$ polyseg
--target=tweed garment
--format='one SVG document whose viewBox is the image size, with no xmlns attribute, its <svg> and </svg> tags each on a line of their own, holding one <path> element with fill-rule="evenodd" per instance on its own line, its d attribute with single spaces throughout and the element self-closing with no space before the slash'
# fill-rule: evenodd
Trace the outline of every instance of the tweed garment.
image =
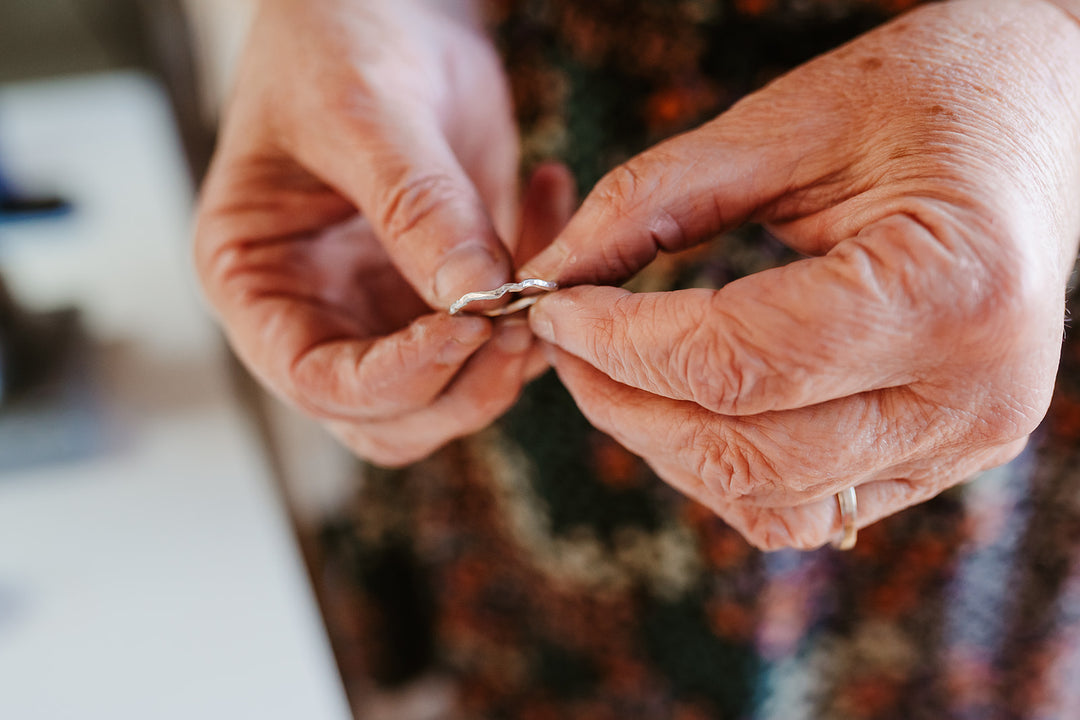
<svg viewBox="0 0 1080 720">
<path fill-rule="evenodd" d="M 361 494 L 321 535 L 328 571 L 350 586 L 352 636 L 346 671 L 393 685 L 432 668 L 455 678 L 459 688 L 457 717 L 493 720 L 709 718 L 1080 718 L 1080 340 L 1068 336 L 1050 414 L 1023 455 L 1007 466 L 864 530 L 854 551 L 759 553 L 713 514 L 663 484 L 642 461 L 590 426 L 552 373 L 531 384 L 516 407 L 495 426 L 403 471 L 368 470 Z M 491 17 L 514 89 L 526 168 L 548 157 L 568 162 L 584 192 L 614 166 L 664 138 L 701 123 L 791 67 L 838 45 L 915 4 L 898 0 L 493 0 Z M 636 289 L 713 288 L 796 257 L 760 227 L 747 226 L 687 253 L 661 258 L 633 281 Z"/>
</svg>

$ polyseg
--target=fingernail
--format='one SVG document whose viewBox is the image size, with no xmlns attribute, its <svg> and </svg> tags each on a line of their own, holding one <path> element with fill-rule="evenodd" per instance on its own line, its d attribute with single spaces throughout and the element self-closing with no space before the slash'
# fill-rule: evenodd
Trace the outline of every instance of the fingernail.
<svg viewBox="0 0 1080 720">
<path fill-rule="evenodd" d="M 485 319 L 477 317 L 463 317 L 454 319 L 454 325 L 451 331 L 451 337 L 443 344 L 437 360 L 440 364 L 447 365 L 457 364 L 473 353 L 488 336 L 490 323 Z"/>
<path fill-rule="evenodd" d="M 541 301 L 532 307 L 529 312 L 529 323 L 533 334 L 543 340 L 553 343 L 555 342 L 555 335 L 552 321 L 550 316 L 544 308 L 544 303 Z"/>
<path fill-rule="evenodd" d="M 507 277 L 507 272 L 502 263 L 493 256 L 484 246 L 473 244 L 457 247 L 445 256 L 435 276 L 434 287 L 436 298 L 447 307 L 468 292 L 491 290 L 503 284 Z"/>
<path fill-rule="evenodd" d="M 534 336 L 527 321 L 515 319 L 505 321 L 501 324 L 496 332 L 495 343 L 502 352 L 513 355 L 521 354 L 530 348 L 534 340 Z"/>
</svg>

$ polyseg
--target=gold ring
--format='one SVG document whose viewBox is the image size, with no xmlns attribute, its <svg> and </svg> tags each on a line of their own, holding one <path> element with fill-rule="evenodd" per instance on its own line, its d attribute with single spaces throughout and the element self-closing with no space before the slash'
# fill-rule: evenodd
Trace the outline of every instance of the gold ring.
<svg viewBox="0 0 1080 720">
<path fill-rule="evenodd" d="M 857 499 L 854 487 L 850 487 L 836 494 L 842 526 L 842 537 L 832 543 L 834 547 L 840 550 L 850 550 L 855 546 L 857 538 Z"/>
</svg>

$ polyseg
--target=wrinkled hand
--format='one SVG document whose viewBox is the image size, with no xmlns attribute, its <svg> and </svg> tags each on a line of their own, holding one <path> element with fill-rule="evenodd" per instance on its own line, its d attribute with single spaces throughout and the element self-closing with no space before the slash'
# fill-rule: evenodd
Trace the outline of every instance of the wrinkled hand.
<svg viewBox="0 0 1080 720">
<path fill-rule="evenodd" d="M 528 257 L 553 237 L 570 210 L 568 173 L 555 167 L 540 171 L 525 200 L 526 227 L 518 248 L 517 139 L 503 76 L 492 48 L 465 12 L 449 14 L 454 4 L 414 0 L 357 3 L 349 0 L 282 0 L 261 4 L 201 203 L 195 255 L 203 286 L 241 360 L 275 393 L 326 423 L 353 451 L 380 464 L 397 465 L 422 457 L 450 439 L 483 427 L 509 406 L 538 362 L 530 331 L 520 321 L 495 324 L 486 319 L 433 313 L 468 291 L 495 287 L 508 280 L 515 257 Z"/>
<path fill-rule="evenodd" d="M 549 295 L 531 310 L 533 332 L 555 345 L 551 360 L 591 422 L 646 459 L 664 480 L 710 507 L 760 548 L 816 547 L 837 536 L 840 526 L 835 492 L 857 485 L 861 527 L 1017 455 L 1049 406 L 1062 333 L 1064 288 L 1080 232 L 1080 26 L 1042 0 L 976 1 L 927 6 L 795 70 L 699 129 L 659 145 L 612 172 L 600 183 L 555 243 L 519 273 L 571 284 L 621 281 L 653 259 L 659 250 L 678 250 L 752 219 L 810 258 L 741 279 L 720 289 L 641 294 L 587 284 Z"/>
</svg>

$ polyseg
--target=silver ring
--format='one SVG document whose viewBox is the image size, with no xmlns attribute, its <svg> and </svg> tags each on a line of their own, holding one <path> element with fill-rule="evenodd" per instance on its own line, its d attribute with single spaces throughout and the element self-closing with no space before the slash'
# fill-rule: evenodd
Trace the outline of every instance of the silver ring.
<svg viewBox="0 0 1080 720">
<path fill-rule="evenodd" d="M 517 283 L 507 283 L 493 290 L 467 293 L 460 298 L 449 307 L 449 315 L 455 315 L 464 310 L 466 306 L 474 302 L 492 300 L 497 300 L 509 293 L 516 294 L 528 290 L 533 289 L 549 292 L 559 288 L 556 283 L 535 278 L 529 278 Z M 518 299 L 501 308 L 481 312 L 488 317 L 496 317 L 517 312 L 530 306 L 538 301 L 539 296 L 529 296 Z"/>
<path fill-rule="evenodd" d="M 855 546 L 857 538 L 857 499 L 854 487 L 849 487 L 836 494 L 842 526 L 842 535 L 840 539 L 832 541 L 833 547 L 842 550 L 850 550 Z"/>
</svg>

